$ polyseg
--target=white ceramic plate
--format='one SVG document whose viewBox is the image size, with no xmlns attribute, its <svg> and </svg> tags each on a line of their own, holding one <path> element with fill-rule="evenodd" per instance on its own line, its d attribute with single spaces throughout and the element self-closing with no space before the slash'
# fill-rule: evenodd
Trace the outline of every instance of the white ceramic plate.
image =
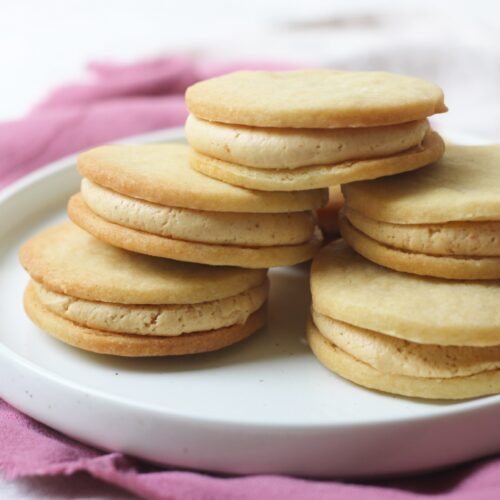
<svg viewBox="0 0 500 500">
<path fill-rule="evenodd" d="M 120 451 L 162 464 L 230 473 L 284 473 L 313 476 L 357 477 L 412 472 L 439 467 L 500 451 L 498 423 L 500 416 L 500 397 L 491 397 L 457 403 L 429 402 L 394 397 L 363 389 L 344 381 L 321 366 L 310 352 L 303 338 L 309 301 L 307 266 L 273 270 L 269 327 L 244 342 L 216 353 L 175 358 L 137 360 L 94 355 L 69 347 L 42 333 L 27 319 L 22 308 L 22 293 L 28 278 L 18 263 L 17 252 L 20 244 L 42 228 L 63 220 L 68 196 L 78 190 L 79 180 L 72 157 L 46 167 L 3 192 L 0 201 L 0 395 L 17 408 L 61 432 L 102 449 Z M 182 132 L 177 130 L 135 138 L 134 142 L 147 142 L 183 140 Z"/>
</svg>

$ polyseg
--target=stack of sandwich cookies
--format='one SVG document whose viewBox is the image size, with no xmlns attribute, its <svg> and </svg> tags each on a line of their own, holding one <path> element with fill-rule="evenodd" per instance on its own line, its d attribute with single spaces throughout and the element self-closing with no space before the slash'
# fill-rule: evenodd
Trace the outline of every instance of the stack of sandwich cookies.
<svg viewBox="0 0 500 500">
<path fill-rule="evenodd" d="M 340 219 L 341 231 L 344 238 L 356 251 L 376 263 L 399 271 L 452 279 L 500 279 L 500 146 L 465 146 L 449 145 L 443 158 L 428 168 L 376 180 L 359 182 L 342 186 L 345 197 L 345 207 Z"/>
<path fill-rule="evenodd" d="M 179 262 L 136 254 L 111 246 L 99 241 L 72 224 L 67 223 L 44 231 L 25 243 L 21 249 L 21 262 L 32 278 L 25 292 L 25 308 L 32 321 L 42 329 L 67 344 L 93 352 L 123 356 L 151 356 L 187 354 L 211 351 L 225 347 L 245 338 L 263 326 L 265 322 L 265 305 L 268 294 L 268 283 L 265 270 L 207 266 Z"/>
<path fill-rule="evenodd" d="M 284 72 L 238 72 L 198 83 L 187 89 L 186 100 L 190 115 L 186 124 L 186 134 L 191 148 L 190 165 L 202 173 L 232 184 L 258 190 L 284 191 L 312 189 L 385 176 L 422 167 L 440 158 L 444 149 L 443 139 L 429 128 L 427 117 L 446 110 L 441 89 L 434 84 L 415 78 L 379 72 L 353 72 L 326 70 L 307 70 Z"/>
<path fill-rule="evenodd" d="M 237 187 L 209 178 L 190 168 L 188 162 L 188 147 L 181 144 L 163 144 L 159 145 L 118 145 L 98 147 L 79 156 L 78 168 L 83 177 L 81 192 L 72 198 L 68 206 L 68 213 L 73 222 L 101 240 L 115 246 L 140 253 L 182 261 L 216 265 L 229 265 L 250 268 L 266 268 L 274 266 L 291 265 L 310 259 L 319 248 L 322 239 L 318 237 L 314 210 L 326 204 L 327 189 L 292 192 L 260 192 Z"/>
<path fill-rule="evenodd" d="M 312 303 L 312 315 L 308 329 L 308 339 L 313 352 L 326 367 L 345 378 L 365 387 L 412 397 L 450 399 L 462 399 L 500 392 L 500 285 L 498 281 L 457 281 L 432 278 L 396 272 L 369 262 L 349 248 L 344 242 L 339 241 L 326 246 L 313 261 L 311 279 Z"/>
</svg>

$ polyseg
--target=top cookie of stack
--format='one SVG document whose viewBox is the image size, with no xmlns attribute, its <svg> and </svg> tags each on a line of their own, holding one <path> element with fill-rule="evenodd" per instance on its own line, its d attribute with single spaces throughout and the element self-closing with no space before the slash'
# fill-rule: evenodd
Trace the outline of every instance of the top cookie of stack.
<svg viewBox="0 0 500 500">
<path fill-rule="evenodd" d="M 279 191 L 306 190 L 384 176 L 419 168 L 441 158 L 445 146 L 439 135 L 430 129 L 427 116 L 447 111 L 441 89 L 434 84 L 416 78 L 380 72 L 355 72 L 328 70 L 304 70 L 283 72 L 243 71 L 200 82 L 189 88 L 185 96 L 190 114 L 186 126 L 187 139 L 193 150 L 190 157 L 191 166 L 198 171 L 231 184 L 253 189 Z"/>
</svg>

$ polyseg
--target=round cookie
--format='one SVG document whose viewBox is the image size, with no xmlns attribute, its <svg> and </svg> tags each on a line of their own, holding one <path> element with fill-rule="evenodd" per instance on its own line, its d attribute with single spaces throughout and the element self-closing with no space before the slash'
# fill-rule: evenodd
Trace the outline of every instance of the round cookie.
<svg viewBox="0 0 500 500">
<path fill-rule="evenodd" d="M 112 223 L 97 215 L 88 208 L 79 194 L 72 196 L 68 204 L 68 215 L 73 222 L 98 239 L 117 247 L 142 254 L 171 259 L 184 262 L 193 262 L 215 266 L 235 266 L 253 269 L 292 265 L 309 260 L 316 254 L 321 245 L 321 239 L 314 237 L 305 243 L 296 245 L 286 245 L 255 248 L 231 245 L 224 245 L 206 244 L 173 239 L 144 232 L 131 228 Z"/>
<path fill-rule="evenodd" d="M 349 355 L 323 337 L 316 327 L 310 322 L 308 326 L 307 336 L 309 344 L 314 354 L 325 367 L 343 377 L 361 386 L 385 392 L 411 397 L 435 399 L 464 399 L 500 393 L 500 370 L 492 370 L 465 377 L 442 378 L 416 377 L 383 373 Z"/>
<path fill-rule="evenodd" d="M 420 120 L 391 126 L 360 128 L 353 127 L 337 129 L 258 128 L 204 121 L 190 114 L 186 122 L 186 136 L 191 147 L 203 155 L 231 163 L 249 167 L 267 169 L 293 169 L 306 166 L 335 164 L 347 161 L 386 157 L 420 145 L 429 129 L 428 120 Z"/>
<path fill-rule="evenodd" d="M 351 160 L 335 164 L 300 167 L 292 169 L 268 169 L 248 167 L 210 157 L 193 150 L 190 151 L 190 164 L 192 168 L 208 176 L 231 184 L 249 189 L 268 191 L 283 191 L 308 190 L 321 188 L 358 181 L 362 179 L 372 179 L 417 169 L 437 160 L 444 154 L 444 142 L 436 132 L 430 131 L 425 137 L 421 145 L 390 156 L 361 160 Z"/>
<path fill-rule="evenodd" d="M 262 284 L 266 279 L 267 270 L 246 269 L 231 267 L 212 267 L 163 259 L 132 253 L 109 245 L 96 239 L 73 224 L 65 223 L 42 231 L 23 244 L 20 250 L 20 262 L 33 279 L 52 291 L 87 300 L 121 304 L 194 304 L 231 297 Z"/>
<path fill-rule="evenodd" d="M 222 267 L 211 267 L 164 260 L 142 255 L 133 254 L 100 242 L 72 224 L 64 224 L 43 231 L 23 245 L 20 252 L 21 262 L 34 281 L 29 284 L 25 296 L 25 308 L 32 320 L 44 330 L 67 343 L 90 351 L 127 356 L 147 356 L 173 354 L 187 354 L 218 349 L 242 339 L 260 328 L 265 321 L 265 304 L 268 292 L 266 271 Z"/>
<path fill-rule="evenodd" d="M 320 69 L 275 72 L 265 71 L 242 71 L 199 82 L 188 88 L 186 95 L 187 107 L 192 114 L 204 120 L 258 127 L 327 128 L 381 126 L 418 120 L 447 110 L 441 89 L 432 83 L 412 77 L 380 72 L 355 72 Z"/>
<path fill-rule="evenodd" d="M 378 221 L 400 224 L 423 224 L 444 223 L 452 221 L 500 221 L 500 145 L 478 146 L 461 146 L 452 144 L 447 146 L 444 156 L 430 167 L 379 179 L 348 184 L 342 187 L 346 202 L 346 207 Z"/>
<path fill-rule="evenodd" d="M 402 272 L 448 279 L 467 280 L 500 280 L 500 256 L 496 257 L 456 256 L 438 256 L 401 250 L 382 244 L 359 231 L 350 223 L 344 215 L 340 214 L 339 221 L 340 232 L 345 241 L 359 253 L 368 259 L 380 265 Z"/>
<path fill-rule="evenodd" d="M 500 344 L 500 285 L 498 281 L 470 282 L 452 281 L 401 273 L 376 265 L 357 254 L 342 241 L 336 241 L 323 248 L 313 261 L 311 272 L 312 307 L 315 312 L 352 325 L 413 342 L 427 344 L 469 346 L 488 346 Z"/>
<path fill-rule="evenodd" d="M 167 144 L 133 145 L 107 145 L 92 149 L 79 155 L 77 162 L 78 169 L 81 175 L 96 184 L 127 196 L 171 207 L 178 207 L 206 211 L 248 213 L 281 213 L 313 210 L 326 204 L 328 193 L 324 190 L 312 190 L 293 192 L 280 192 L 268 193 L 240 188 L 207 177 L 189 168 L 188 159 L 188 145 L 171 143 Z"/>
<path fill-rule="evenodd" d="M 313 210 L 326 203 L 327 189 L 280 193 L 261 193 L 232 186 L 205 176 L 190 168 L 188 160 L 188 146 L 181 144 L 157 144 L 153 145 L 126 145 L 104 146 L 88 151 L 78 158 L 78 167 L 83 176 L 81 194 L 71 199 L 68 208 L 68 213 L 73 222 L 105 242 L 129 250 L 150 255 L 183 261 L 214 265 L 230 265 L 248 268 L 265 268 L 273 266 L 292 265 L 310 259 L 318 249 L 317 228 Z"/>
<path fill-rule="evenodd" d="M 388 178 L 360 182 L 342 187 L 345 197 L 345 217 L 340 221 L 342 235 L 354 248 L 367 258 L 377 263 L 400 271 L 451 279 L 500 279 L 500 145 L 488 146 L 467 146 L 449 145 L 442 159 L 422 171 L 409 172 Z"/>
</svg>

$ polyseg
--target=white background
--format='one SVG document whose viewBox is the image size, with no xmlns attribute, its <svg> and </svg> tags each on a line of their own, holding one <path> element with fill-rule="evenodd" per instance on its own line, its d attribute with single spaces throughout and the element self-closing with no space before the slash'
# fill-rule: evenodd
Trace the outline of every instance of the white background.
<svg viewBox="0 0 500 500">
<path fill-rule="evenodd" d="M 224 59 L 283 60 L 359 69 L 386 69 L 430 78 L 444 87 L 451 112 L 440 120 L 446 126 L 460 132 L 500 139 L 500 108 L 497 95 L 500 84 L 500 3 L 490 0 L 391 1 L 376 0 L 282 0 L 223 1 L 183 0 L 179 2 L 160 0 L 0 0 L 0 121 L 21 117 L 56 84 L 85 76 L 85 63 L 91 60 L 133 61 L 139 58 L 174 53 L 190 54 L 201 58 Z"/>
</svg>

